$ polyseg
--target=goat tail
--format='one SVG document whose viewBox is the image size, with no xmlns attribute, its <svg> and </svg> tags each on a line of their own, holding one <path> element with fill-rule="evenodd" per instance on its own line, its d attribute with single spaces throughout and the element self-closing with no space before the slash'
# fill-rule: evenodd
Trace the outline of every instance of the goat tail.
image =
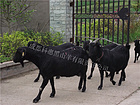
<svg viewBox="0 0 140 105">
<path fill-rule="evenodd" d="M 126 43 L 126 46 L 129 50 L 131 46 L 130 47 L 129 43 Z"/>
</svg>

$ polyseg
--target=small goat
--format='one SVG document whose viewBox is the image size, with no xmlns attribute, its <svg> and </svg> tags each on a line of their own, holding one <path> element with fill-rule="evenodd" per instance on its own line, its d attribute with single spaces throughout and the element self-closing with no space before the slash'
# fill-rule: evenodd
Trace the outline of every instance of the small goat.
<svg viewBox="0 0 140 105">
<path fill-rule="evenodd" d="M 41 96 L 42 93 L 45 87 L 48 83 L 49 79 L 51 84 L 52 90 L 50 97 L 54 97 L 56 92 L 55 90 L 54 83 L 54 79 L 53 77 L 58 75 L 61 76 L 69 77 L 77 75 L 78 76 L 80 76 L 80 79 L 78 89 L 81 90 L 82 88 L 82 92 L 85 92 L 86 88 L 86 75 L 88 60 L 88 55 L 84 49 L 76 46 L 72 47 L 62 51 L 52 50 L 54 49 L 48 49 L 47 52 L 49 54 L 46 54 L 43 52 L 47 50 L 38 51 L 37 52 L 35 48 L 34 50 L 28 47 L 24 47 L 18 48 L 13 59 L 13 60 L 15 63 L 19 62 L 23 62 L 24 60 L 28 60 L 32 62 L 39 68 L 40 72 L 41 76 L 42 74 L 43 80 L 42 84 L 40 87 L 39 92 L 37 96 L 33 101 L 35 103 L 36 103 L 40 100 Z M 83 80 L 84 81 L 84 85 L 83 82 Z M 83 87 L 82 85 L 83 84 Z"/>
<path fill-rule="evenodd" d="M 135 45 L 135 49 L 134 47 L 135 54 L 135 58 L 134 63 L 136 63 L 136 59 L 137 61 L 140 55 L 140 40 L 136 40 L 134 41 Z M 137 55 L 138 53 L 138 57 Z"/>
<path fill-rule="evenodd" d="M 104 66 L 107 66 L 108 67 L 108 71 L 110 71 L 110 80 L 114 86 L 117 83 L 112 79 L 114 78 L 114 74 L 117 70 L 117 72 L 121 70 L 122 70 L 121 75 L 119 82 L 118 86 L 119 85 L 120 86 L 122 81 L 125 80 L 126 76 L 125 78 L 125 69 L 128 63 L 129 57 L 129 53 L 130 45 L 128 45 L 124 46 L 120 45 L 111 50 L 102 48 L 100 43 L 96 42 L 97 43 L 90 43 L 89 48 L 89 55 L 92 61 L 98 63 L 96 64 L 100 64 L 99 71 L 100 69 L 101 82 L 98 88 L 98 90 L 101 90 L 103 86 L 103 82 L 104 70 Z"/>
<path fill-rule="evenodd" d="M 111 44 L 107 45 L 101 48 L 105 49 L 109 49 L 110 50 L 116 47 L 118 45 L 114 44 Z M 95 66 L 96 63 L 92 62 L 91 72 L 89 76 L 88 75 L 88 79 L 91 79 L 92 77 Z M 85 41 L 83 45 L 83 48 L 87 51 L 89 51 L 89 47 L 90 41 Z M 109 76 L 107 72 L 108 71 L 105 71 L 106 75 L 107 78 Z"/>
<path fill-rule="evenodd" d="M 36 42 L 32 41 L 31 40 L 28 44 L 28 48 L 29 47 L 32 49 L 38 49 L 36 50 L 40 51 L 44 48 L 45 49 L 52 49 L 60 51 L 74 46 L 74 45 L 70 43 L 66 43 L 61 45 L 55 46 L 44 46 Z M 38 73 L 38 75 L 36 79 L 35 78 L 34 82 L 38 82 L 38 81 L 40 77 L 40 73 Z M 56 79 L 59 79 L 60 77 L 61 76 L 56 76 Z"/>
</svg>

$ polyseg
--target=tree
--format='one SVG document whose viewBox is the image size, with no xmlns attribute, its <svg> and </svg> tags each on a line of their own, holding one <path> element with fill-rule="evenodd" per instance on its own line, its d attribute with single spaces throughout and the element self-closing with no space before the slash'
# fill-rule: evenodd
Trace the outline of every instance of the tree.
<svg viewBox="0 0 140 105">
<path fill-rule="evenodd" d="M 31 3 L 32 2 L 27 2 L 27 0 L 0 0 L 0 5 L 1 15 L 1 19 L 2 25 L 6 26 L 7 28 L 8 26 L 8 30 L 9 34 L 12 30 L 13 29 L 17 29 L 19 25 L 23 25 L 28 22 L 29 22 L 31 18 L 30 18 L 32 14 L 35 10 L 34 9 L 30 9 L 31 6 L 36 5 Z"/>
</svg>

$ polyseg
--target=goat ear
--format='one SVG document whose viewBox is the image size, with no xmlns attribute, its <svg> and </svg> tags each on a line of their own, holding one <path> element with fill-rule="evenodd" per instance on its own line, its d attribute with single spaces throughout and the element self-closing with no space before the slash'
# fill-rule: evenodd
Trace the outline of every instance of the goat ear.
<svg viewBox="0 0 140 105">
<path fill-rule="evenodd" d="M 22 53 L 22 57 L 24 57 L 25 53 L 23 51 Z"/>
<path fill-rule="evenodd" d="M 22 52 L 22 56 L 23 58 L 26 54 L 26 49 L 23 49 Z"/>
</svg>

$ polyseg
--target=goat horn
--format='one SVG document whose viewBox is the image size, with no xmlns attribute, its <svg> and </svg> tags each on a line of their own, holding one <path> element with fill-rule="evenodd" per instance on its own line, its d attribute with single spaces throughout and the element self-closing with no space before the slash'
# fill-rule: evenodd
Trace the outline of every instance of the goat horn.
<svg viewBox="0 0 140 105">
<path fill-rule="evenodd" d="M 98 41 L 102 38 L 98 38 L 94 41 L 92 42 L 97 43 L 97 41 Z"/>
</svg>

